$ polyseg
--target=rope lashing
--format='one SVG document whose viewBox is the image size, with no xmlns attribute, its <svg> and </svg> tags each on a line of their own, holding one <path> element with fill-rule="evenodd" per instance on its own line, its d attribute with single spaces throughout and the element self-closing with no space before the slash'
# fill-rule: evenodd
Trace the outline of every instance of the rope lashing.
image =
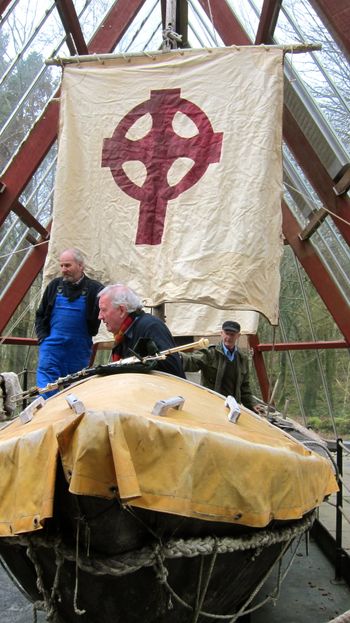
<svg viewBox="0 0 350 623">
<path fill-rule="evenodd" d="M 276 563 L 281 559 L 293 540 L 310 529 L 317 513 L 313 512 L 292 525 L 263 530 L 257 533 L 243 535 L 239 537 L 210 537 L 187 539 L 171 539 L 165 543 L 158 542 L 133 552 L 129 552 L 110 558 L 89 557 L 79 551 L 79 520 L 78 520 L 75 549 L 67 546 L 58 538 L 44 538 L 37 533 L 33 536 L 21 535 L 3 539 L 7 543 L 16 544 L 26 547 L 26 551 L 35 568 L 38 590 L 42 595 L 48 621 L 54 621 L 57 614 L 56 609 L 60 571 L 65 560 L 74 562 L 76 571 L 73 604 L 75 613 L 81 615 L 86 612 L 77 607 L 78 587 L 78 570 L 82 570 L 94 575 L 125 576 L 144 567 L 153 567 L 158 581 L 162 584 L 169 594 L 169 607 L 172 607 L 171 597 L 186 609 L 193 611 L 192 623 L 197 623 L 199 616 L 228 621 L 234 623 L 243 612 L 250 612 L 258 607 L 248 610 L 246 608 L 272 571 Z M 285 544 L 278 557 L 270 567 L 257 588 L 237 613 L 226 615 L 204 612 L 202 608 L 218 554 L 251 550 L 253 561 L 264 547 L 283 543 Z M 199 574 L 195 608 L 187 603 L 173 590 L 168 581 L 169 572 L 165 564 L 166 559 L 191 558 L 196 556 L 211 556 L 208 572 L 202 589 L 202 570 Z M 34 547 L 55 549 L 56 572 L 50 594 L 44 587 L 42 571 Z"/>
</svg>

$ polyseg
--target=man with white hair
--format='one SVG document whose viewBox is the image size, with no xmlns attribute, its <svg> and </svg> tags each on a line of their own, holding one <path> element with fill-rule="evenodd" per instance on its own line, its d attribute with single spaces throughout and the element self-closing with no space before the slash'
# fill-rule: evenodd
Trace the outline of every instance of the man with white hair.
<svg viewBox="0 0 350 623">
<path fill-rule="evenodd" d="M 102 284 L 86 276 L 84 272 L 84 259 L 82 254 L 78 249 L 70 248 L 63 251 L 60 256 L 61 277 L 53 279 L 46 288 L 36 314 L 35 327 L 39 343 L 39 358 L 37 372 L 37 385 L 41 388 L 63 376 L 74 373 L 88 366 L 92 351 L 92 336 L 97 333 L 100 323 L 98 316 L 98 292 L 103 288 Z M 56 391 L 52 391 L 43 395 L 47 397 Z"/>
<path fill-rule="evenodd" d="M 112 352 L 113 361 L 130 356 L 134 352 L 143 356 L 175 347 L 175 342 L 166 324 L 159 318 L 143 311 L 141 300 L 133 290 L 124 284 L 116 284 L 105 287 L 99 294 L 99 317 L 105 324 L 107 329 L 114 334 L 115 343 Z M 155 368 L 183 378 L 185 378 L 179 354 L 174 354 L 156 362 Z"/>
</svg>

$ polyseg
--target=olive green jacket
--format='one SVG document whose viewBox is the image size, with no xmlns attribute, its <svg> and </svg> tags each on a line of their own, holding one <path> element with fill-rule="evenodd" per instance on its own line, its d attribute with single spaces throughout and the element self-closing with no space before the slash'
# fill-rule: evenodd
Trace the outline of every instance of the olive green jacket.
<svg viewBox="0 0 350 623">
<path fill-rule="evenodd" d="M 207 348 L 195 351 L 191 353 L 182 352 L 183 366 L 184 372 L 201 372 L 201 384 L 210 389 L 214 390 L 219 393 L 222 393 L 222 381 L 228 360 L 224 353 L 221 341 L 219 344 L 210 346 Z M 236 355 L 237 361 L 236 374 L 232 376 L 232 386 L 229 393 L 239 402 L 251 410 L 256 403 L 251 392 L 249 380 L 249 365 L 247 355 L 237 348 Z"/>
</svg>

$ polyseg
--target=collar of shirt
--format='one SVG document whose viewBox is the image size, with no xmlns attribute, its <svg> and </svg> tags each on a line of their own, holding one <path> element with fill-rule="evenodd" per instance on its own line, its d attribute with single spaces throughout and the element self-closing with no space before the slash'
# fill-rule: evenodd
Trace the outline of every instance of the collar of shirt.
<svg viewBox="0 0 350 623">
<path fill-rule="evenodd" d="M 80 284 L 83 280 L 85 276 L 84 272 L 81 277 L 75 282 L 72 283 L 73 286 L 77 286 L 80 285 Z"/>
<path fill-rule="evenodd" d="M 234 348 L 232 352 L 223 344 L 222 347 L 223 347 L 223 351 L 225 355 L 231 362 L 234 360 L 237 348 L 236 345 Z"/>
<path fill-rule="evenodd" d="M 133 321 L 131 325 L 126 330 L 124 335 L 128 337 L 127 338 L 131 339 L 133 335 L 133 329 L 135 325 L 135 324 L 139 318 L 139 316 L 136 316 Z"/>
</svg>

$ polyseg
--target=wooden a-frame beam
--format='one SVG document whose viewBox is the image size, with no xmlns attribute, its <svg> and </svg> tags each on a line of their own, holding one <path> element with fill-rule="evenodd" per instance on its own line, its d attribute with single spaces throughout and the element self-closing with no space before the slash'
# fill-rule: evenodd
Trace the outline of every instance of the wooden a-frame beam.
<svg viewBox="0 0 350 623">
<path fill-rule="evenodd" d="M 282 2 L 282 0 L 264 0 L 256 36 L 255 40 L 255 44 L 259 45 L 262 43 L 272 43 L 273 39 L 273 35 L 277 21 Z"/>
<path fill-rule="evenodd" d="M 36 123 L 24 144 L 21 147 L 18 153 L 8 168 L 1 177 L 1 181 L 4 185 L 4 189 L 0 196 L 0 227 L 17 201 L 26 186 L 47 154 L 53 143 L 57 135 L 58 115 L 58 102 L 52 99 L 47 106 L 40 121 Z"/>
<path fill-rule="evenodd" d="M 267 373 L 264 357 L 261 351 L 259 351 L 259 339 L 257 334 L 248 335 L 248 339 L 249 345 L 253 352 L 253 363 L 255 368 L 261 391 L 262 399 L 267 403 L 271 394 L 272 389 L 270 380 Z"/>
<path fill-rule="evenodd" d="M 0 195 L 0 225 L 5 219 L 8 213 L 18 205 L 18 198 L 56 139 L 58 124 L 58 105 L 57 101 L 51 101 L 48 105 L 44 114 L 34 127 L 27 140 L 23 145 L 2 178 L 5 188 Z M 90 53 L 107 53 L 113 50 L 143 5 L 146 0 L 118 0 L 113 6 L 88 46 Z M 0 300 L 0 334 L 4 330 L 15 310 L 23 299 L 35 279 L 44 265 L 48 245 L 43 245 L 33 249 L 17 274 L 10 288 Z"/>
<path fill-rule="evenodd" d="M 59 15 L 67 36 L 66 41 L 71 55 L 79 54 L 81 55 L 88 54 L 88 48 L 83 35 L 78 17 L 72 0 L 55 0 L 56 5 Z"/>
<path fill-rule="evenodd" d="M 283 136 L 287 143 L 311 184 L 315 189 L 322 202 L 325 209 L 331 211 L 330 216 L 336 225 L 346 242 L 350 245 L 350 225 L 348 224 L 350 220 L 350 200 L 347 195 L 337 196 L 334 191 L 334 182 L 326 170 L 315 152 L 298 125 L 294 117 L 287 107 L 288 106 L 284 106 L 283 117 Z"/>
<path fill-rule="evenodd" d="M 12 0 L 0 0 L 0 16 L 2 17 L 9 4 L 10 4 Z"/>
<path fill-rule="evenodd" d="M 333 181 L 324 169 L 314 151 L 301 131 L 297 123 L 285 106 L 283 128 L 285 137 L 298 161 L 303 168 L 315 189 L 321 197 L 326 208 L 333 210 L 345 219 L 349 219 L 350 200 L 346 197 L 335 197 L 333 190 Z M 349 340 L 349 329 L 344 324 L 343 319 L 348 316 L 349 310 L 343 299 L 339 295 L 337 287 L 328 275 L 327 283 L 330 290 L 329 297 L 324 291 L 325 276 L 323 276 L 326 270 L 318 256 L 315 255 L 313 267 L 317 264 L 318 270 L 310 270 L 310 264 L 304 261 L 309 254 L 303 255 L 302 250 L 302 245 L 311 246 L 307 241 L 299 241 L 300 244 L 292 246 L 298 258 L 304 266 L 317 290 L 324 293 L 326 305 L 343 333 Z M 214 24 L 226 45 L 241 44 L 244 39 L 246 46 L 250 41 L 232 12 L 224 0 L 220 0 L 212 6 L 212 13 Z M 333 217 L 337 226 L 346 240 L 350 243 L 350 226 Z M 284 218 L 284 233 L 288 242 L 290 237 L 287 229 L 293 218 L 291 214 L 289 219 Z M 219 13 L 222 5 L 226 5 L 224 21 Z M 207 0 L 199 0 L 204 10 L 208 11 Z M 284 204 L 284 216 L 290 209 Z M 293 236 L 295 232 L 295 220 L 293 226 Z M 339 304 L 339 309 L 335 301 L 337 300 Z M 298 227 L 298 234 L 302 228 Z"/>
<path fill-rule="evenodd" d="M 30 261 L 26 261 L 22 266 L 13 280 L 10 287 L 6 291 L 0 301 L 0 334 L 2 334 L 14 312 L 23 299 L 30 286 L 36 278 L 43 266 L 47 252 L 47 244 L 43 244 L 34 247 L 30 254 Z"/>
<path fill-rule="evenodd" d="M 315 11 L 322 19 L 322 20 L 327 26 L 336 42 L 350 60 L 350 4 L 348 0 L 309 0 Z"/>
<path fill-rule="evenodd" d="M 14 159 L 1 178 L 1 182 L 5 185 L 4 191 L 0 194 L 0 227 L 16 201 L 47 154 L 57 137 L 59 107 L 54 97 L 49 103 L 41 117 L 35 125 Z M 112 51 L 131 23 L 146 0 L 117 0 L 88 46 L 89 53 L 107 53 Z"/>
<path fill-rule="evenodd" d="M 26 226 L 35 230 L 41 235 L 43 239 L 49 238 L 49 233 L 47 229 L 43 227 L 37 219 L 18 201 L 13 205 L 13 210 L 21 220 Z"/>
<path fill-rule="evenodd" d="M 307 240 L 300 240 L 299 236 L 300 230 L 300 226 L 285 202 L 282 202 L 283 226 L 283 232 L 286 239 L 322 299 L 348 344 L 350 345 L 350 339 L 349 306 L 335 284 L 331 276 L 319 257 L 312 244 Z"/>
</svg>

